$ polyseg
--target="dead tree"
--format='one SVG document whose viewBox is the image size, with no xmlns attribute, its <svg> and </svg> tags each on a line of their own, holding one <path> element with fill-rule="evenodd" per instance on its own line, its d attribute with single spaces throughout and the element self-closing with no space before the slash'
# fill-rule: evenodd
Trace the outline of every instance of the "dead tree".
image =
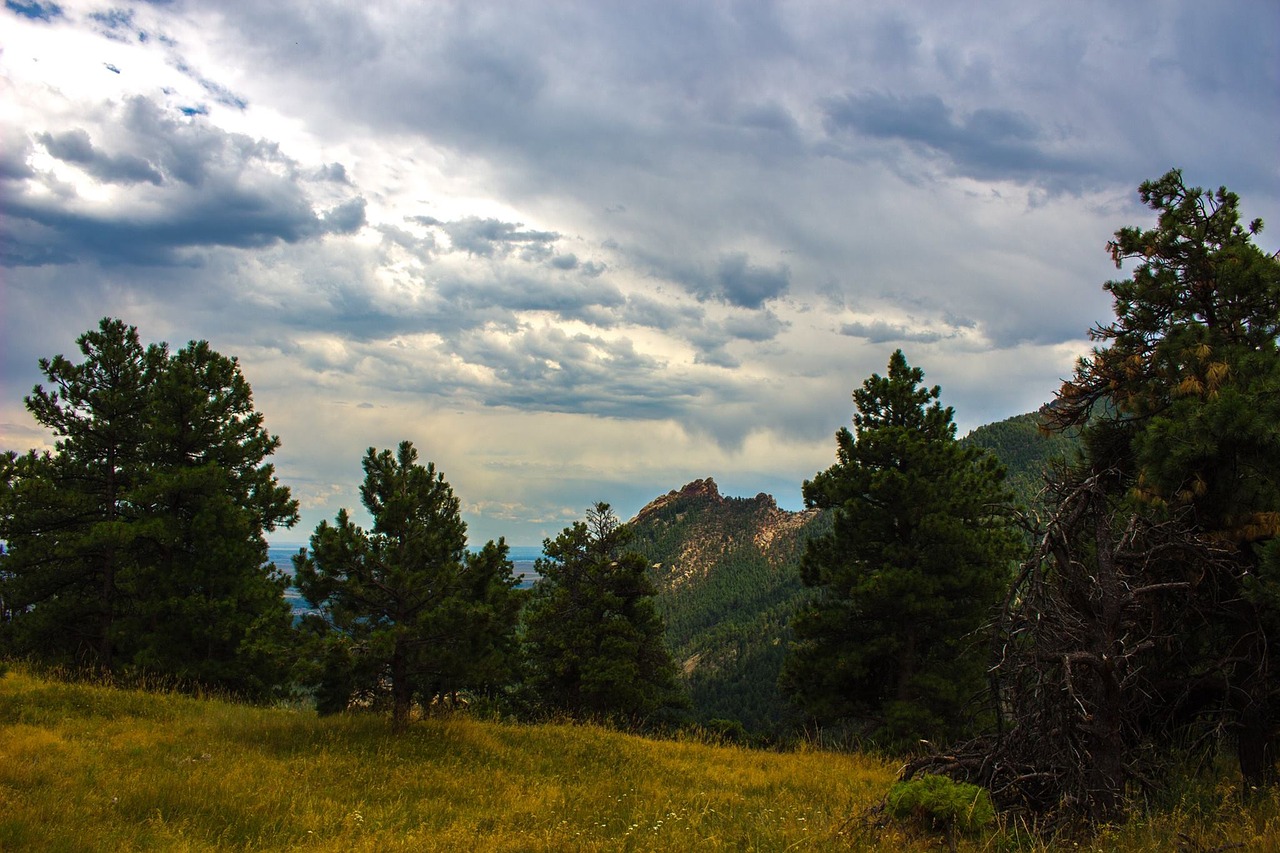
<svg viewBox="0 0 1280 853">
<path fill-rule="evenodd" d="M 1198 533 L 1183 517 L 1154 518 L 1115 496 L 1120 475 L 1112 470 L 1071 477 L 1064 470 L 1050 487 L 1052 512 L 1013 584 L 993 632 L 995 643 L 991 679 L 997 722 L 996 732 L 944 755 L 927 756 L 910 764 L 905 773 L 941 772 L 986 786 L 1000 807 L 1022 810 L 1049 824 L 1067 817 L 1098 821 L 1120 818 L 1128 786 L 1154 783 L 1172 742 L 1208 751 L 1234 731 L 1244 760 L 1247 708 L 1258 707 L 1264 720 L 1273 718 L 1255 700 L 1257 681 L 1274 691 L 1267 665 L 1265 625 L 1240 593 L 1249 563 L 1234 544 Z"/>
</svg>

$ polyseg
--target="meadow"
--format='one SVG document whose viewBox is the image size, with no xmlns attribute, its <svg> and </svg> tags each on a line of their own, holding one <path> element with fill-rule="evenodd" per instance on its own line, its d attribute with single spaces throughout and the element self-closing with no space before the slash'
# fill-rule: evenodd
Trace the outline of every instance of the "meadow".
<svg viewBox="0 0 1280 853">
<path fill-rule="evenodd" d="M 255 707 L 221 700 L 63 681 L 15 667 L 0 679 L 0 850 L 83 851 L 119 850 L 498 851 L 890 850 L 923 851 L 946 849 L 940 836 L 878 821 L 866 816 L 892 786 L 898 766 L 887 759 L 804 748 L 786 752 L 747 749 L 693 737 L 657 739 L 569 723 L 532 725 L 481 719 L 461 713 L 418 721 L 398 735 L 381 715 L 355 714 L 321 718 L 304 709 Z M 1243 807 L 1225 774 L 1215 782 L 1181 785 L 1171 801 L 1088 838 L 1035 841 L 1007 824 L 959 843 L 959 850 L 1270 851 L 1280 849 L 1280 798 L 1273 794 Z"/>
</svg>

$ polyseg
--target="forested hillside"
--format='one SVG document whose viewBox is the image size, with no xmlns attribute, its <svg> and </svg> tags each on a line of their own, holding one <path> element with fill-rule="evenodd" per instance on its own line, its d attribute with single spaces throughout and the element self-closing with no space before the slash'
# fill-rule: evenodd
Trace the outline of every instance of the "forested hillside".
<svg viewBox="0 0 1280 853">
<path fill-rule="evenodd" d="M 995 455 L 1007 469 L 1007 483 L 1013 491 L 1017 501 L 1026 508 L 1035 507 L 1044 484 L 1043 474 L 1046 463 L 1055 458 L 1071 459 L 1080 445 L 1077 431 L 1043 431 L 1041 427 L 1044 417 L 1042 412 L 1031 412 L 979 427 L 960 439 L 960 444 L 985 448 Z"/>
<path fill-rule="evenodd" d="M 801 584 L 798 567 L 805 540 L 822 520 L 816 511 L 794 513 L 780 510 L 772 497 L 723 498 L 713 479 L 695 481 L 648 504 L 631 523 L 636 535 L 633 546 L 648 558 L 658 592 L 658 608 L 667 622 L 667 640 L 687 682 L 696 715 L 704 722 L 716 719 L 739 720 L 748 730 L 771 733 L 783 730 L 793 715 L 777 689 L 777 679 L 789 635 L 788 624 L 796 604 L 806 593 Z"/>
</svg>

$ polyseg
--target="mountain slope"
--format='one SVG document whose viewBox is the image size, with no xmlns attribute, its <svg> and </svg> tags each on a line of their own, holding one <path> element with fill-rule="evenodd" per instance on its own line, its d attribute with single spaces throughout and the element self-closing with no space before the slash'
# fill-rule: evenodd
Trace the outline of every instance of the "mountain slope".
<svg viewBox="0 0 1280 853">
<path fill-rule="evenodd" d="M 1050 461 L 1057 458 L 1071 459 L 1081 444 L 1076 433 L 1042 432 L 1039 427 L 1044 417 L 1039 411 L 1020 415 L 976 428 L 960 440 L 961 444 L 985 448 L 995 455 L 1008 470 L 1007 483 L 1015 495 L 1016 501 L 1026 508 L 1038 508 L 1040 492 L 1043 486 L 1043 472 Z"/>
<path fill-rule="evenodd" d="M 808 594 L 801 584 L 798 566 L 806 538 L 823 523 L 818 511 L 788 512 L 778 508 L 773 498 L 764 494 L 751 498 L 724 498 L 711 478 L 696 481 L 660 497 L 642 509 L 631 523 L 636 535 L 634 547 L 651 561 L 653 578 L 659 591 L 658 607 L 667 623 L 667 640 L 689 688 L 697 716 L 704 721 L 720 718 L 741 721 L 749 730 L 772 733 L 782 731 L 794 717 L 775 684 L 789 637 L 789 622 L 796 605 Z"/>
</svg>

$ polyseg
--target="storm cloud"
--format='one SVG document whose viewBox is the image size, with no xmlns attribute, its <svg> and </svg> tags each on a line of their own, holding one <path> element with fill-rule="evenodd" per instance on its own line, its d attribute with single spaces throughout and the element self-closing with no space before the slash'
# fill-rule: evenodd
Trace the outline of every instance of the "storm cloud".
<svg viewBox="0 0 1280 853">
<path fill-rule="evenodd" d="M 534 544 L 601 498 L 628 515 L 653 496 L 706 475 L 797 508 L 801 481 L 831 463 L 831 432 L 849 420 L 849 392 L 901 346 L 955 409 L 961 429 L 1033 409 L 1050 398 L 1111 307 L 1101 284 L 1117 274 L 1104 249 L 1115 228 L 1150 221 L 1133 189 L 1176 165 L 1191 183 L 1236 190 L 1248 216 L 1280 217 L 1278 7 L 1262 0 L 1209 7 L 1192 2 L 1042 6 L 1002 0 L 982 7 L 878 2 L 824 6 L 777 3 L 516 4 L 302 2 L 6 1 L 0 158 L 2 276 L 0 443 L 18 451 L 48 441 L 21 405 L 43 357 L 72 349 L 75 336 L 109 314 L 137 324 L 145 340 L 205 339 L 242 362 L 270 428 L 282 436 L 278 470 L 304 501 L 303 530 L 343 506 L 358 507 L 359 455 L 409 437 L 448 474 L 467 506 L 473 535 Z"/>
</svg>

